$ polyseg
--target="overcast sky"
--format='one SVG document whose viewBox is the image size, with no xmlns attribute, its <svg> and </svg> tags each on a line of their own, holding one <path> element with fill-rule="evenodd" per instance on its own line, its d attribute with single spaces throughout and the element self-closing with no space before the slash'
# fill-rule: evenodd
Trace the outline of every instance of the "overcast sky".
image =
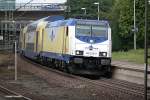
<svg viewBox="0 0 150 100">
<path fill-rule="evenodd" d="M 33 3 L 64 3 L 68 0 L 33 0 L 32 4 Z M 16 3 L 26 3 L 30 1 L 31 0 L 16 0 Z"/>
</svg>

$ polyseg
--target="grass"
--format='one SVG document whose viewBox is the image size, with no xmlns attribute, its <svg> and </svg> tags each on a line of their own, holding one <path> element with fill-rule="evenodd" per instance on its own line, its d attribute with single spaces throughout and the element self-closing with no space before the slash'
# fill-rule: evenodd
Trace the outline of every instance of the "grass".
<svg viewBox="0 0 150 100">
<path fill-rule="evenodd" d="M 120 52 L 122 51 L 117 52 L 113 52 L 112 55 L 112 60 L 126 61 L 132 62 L 140 64 L 143 64 L 144 62 L 144 50 L 143 49 L 140 49 L 136 50 L 130 50 L 127 52 Z M 148 62 L 150 63 L 150 58 Z M 150 50 L 148 51 L 150 52 Z M 148 54 L 150 55 L 150 53 Z"/>
</svg>

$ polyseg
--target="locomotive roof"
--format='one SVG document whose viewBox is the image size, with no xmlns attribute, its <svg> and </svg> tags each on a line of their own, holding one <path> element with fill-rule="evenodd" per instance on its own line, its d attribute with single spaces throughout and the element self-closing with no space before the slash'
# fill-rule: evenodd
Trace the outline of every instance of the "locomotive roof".
<svg viewBox="0 0 150 100">
<path fill-rule="evenodd" d="M 40 19 L 29 24 L 30 27 L 30 25 L 33 26 L 37 24 L 42 21 L 55 22 L 53 21 L 64 20 L 65 19 L 64 16 L 58 16 L 54 15 L 56 16 L 50 16 Z"/>
<path fill-rule="evenodd" d="M 69 19 L 67 20 L 62 20 L 52 21 L 54 22 L 48 21 L 47 27 L 48 26 L 73 26 L 78 24 L 83 25 L 99 25 L 109 27 L 109 25 L 108 21 L 101 20 L 97 21 L 99 20 L 94 20 L 80 19 Z"/>
<path fill-rule="evenodd" d="M 49 16 L 45 18 L 42 20 L 46 21 L 55 22 L 53 21 L 64 20 L 65 19 L 64 16 Z"/>
<path fill-rule="evenodd" d="M 99 21 L 97 20 L 80 19 L 74 19 L 72 18 L 65 20 L 66 19 L 62 16 L 50 16 L 43 18 L 32 23 L 27 26 L 35 26 L 36 27 L 39 22 L 43 21 L 48 22 L 47 25 L 47 27 L 54 26 L 74 26 L 78 24 L 83 25 L 97 25 L 109 27 L 109 25 L 108 21 L 104 20 L 100 20 Z"/>
</svg>

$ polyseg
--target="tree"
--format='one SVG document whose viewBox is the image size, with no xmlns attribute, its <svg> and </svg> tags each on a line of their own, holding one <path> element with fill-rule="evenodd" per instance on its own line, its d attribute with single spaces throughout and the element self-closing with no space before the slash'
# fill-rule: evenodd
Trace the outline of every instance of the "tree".
<svg viewBox="0 0 150 100">
<path fill-rule="evenodd" d="M 100 4 L 100 11 L 99 16 L 100 14 L 100 19 L 109 19 L 110 21 L 110 16 L 108 12 L 110 12 L 113 2 L 113 0 L 72 0 L 68 1 L 70 2 L 69 4 L 71 7 L 70 17 L 80 17 L 85 18 L 87 17 L 91 19 L 97 19 L 97 13 L 98 15 L 97 10 L 97 5 L 92 4 L 95 2 L 99 2 Z M 84 15 L 82 10 L 80 9 L 83 7 L 85 7 L 87 10 L 87 14 L 86 16 Z"/>
<path fill-rule="evenodd" d="M 112 15 L 113 17 L 113 26 L 115 27 L 114 30 L 116 33 L 118 37 L 120 37 L 121 42 L 120 40 L 122 47 L 120 48 L 126 48 L 130 49 L 133 48 L 133 32 L 131 31 L 133 27 L 134 18 L 133 17 L 133 8 L 134 10 L 133 5 L 134 1 L 132 0 L 115 0 L 115 5 L 113 7 L 113 12 L 115 13 L 117 13 Z M 144 16 L 145 9 L 145 5 L 143 4 L 145 4 L 143 0 L 136 0 L 136 25 L 138 28 L 138 32 L 136 33 L 137 35 L 137 47 L 139 48 L 143 48 L 144 44 L 144 28 L 145 26 L 144 24 L 145 20 L 144 22 L 145 14 Z"/>
</svg>

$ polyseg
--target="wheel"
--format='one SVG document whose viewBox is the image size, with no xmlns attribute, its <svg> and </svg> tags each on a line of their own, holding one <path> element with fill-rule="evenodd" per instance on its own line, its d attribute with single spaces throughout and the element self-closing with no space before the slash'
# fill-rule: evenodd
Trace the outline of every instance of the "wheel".
<svg viewBox="0 0 150 100">
<path fill-rule="evenodd" d="M 105 74 L 105 77 L 108 78 L 112 78 L 112 69 L 111 65 L 109 65 Z"/>
<path fill-rule="evenodd" d="M 63 72 L 70 73 L 68 66 L 68 64 L 67 64 L 64 62 L 63 61 L 62 68 Z"/>
<path fill-rule="evenodd" d="M 106 72 L 105 77 L 108 78 L 112 78 L 112 72 Z"/>
</svg>

